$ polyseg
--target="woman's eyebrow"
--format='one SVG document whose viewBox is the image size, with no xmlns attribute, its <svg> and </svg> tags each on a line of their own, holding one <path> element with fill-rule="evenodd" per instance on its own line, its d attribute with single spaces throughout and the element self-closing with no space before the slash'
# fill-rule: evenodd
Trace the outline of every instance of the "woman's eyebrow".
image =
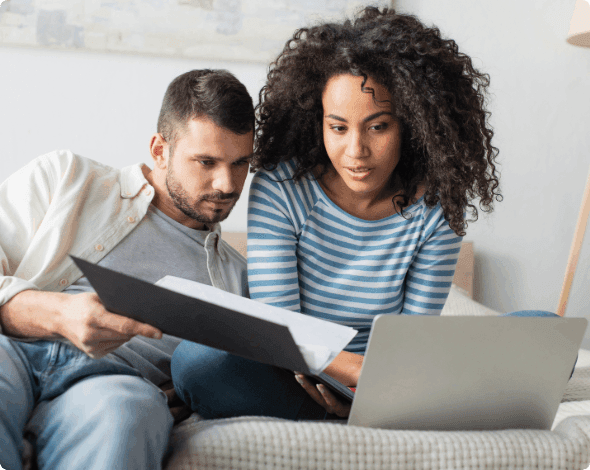
<svg viewBox="0 0 590 470">
<path fill-rule="evenodd" d="M 387 111 L 382 111 L 373 114 L 367 117 L 362 121 L 366 123 L 383 115 L 387 115 L 392 116 L 392 113 Z"/>
<path fill-rule="evenodd" d="M 365 123 L 377 118 L 383 115 L 387 115 L 392 116 L 392 113 L 387 111 L 382 111 L 373 114 L 363 119 L 364 124 Z M 330 114 L 325 117 L 327 118 L 331 118 L 342 122 L 346 122 L 348 121 L 344 118 L 331 114 Z"/>
<path fill-rule="evenodd" d="M 329 115 L 327 115 L 326 118 L 331 118 L 339 121 L 346 122 L 347 122 L 347 120 L 341 117 L 331 114 Z"/>
</svg>

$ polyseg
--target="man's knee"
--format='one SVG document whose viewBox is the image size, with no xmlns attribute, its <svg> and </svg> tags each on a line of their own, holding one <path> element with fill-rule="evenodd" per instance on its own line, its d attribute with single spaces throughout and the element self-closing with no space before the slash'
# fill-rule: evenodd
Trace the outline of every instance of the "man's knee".
<svg viewBox="0 0 590 470">
<path fill-rule="evenodd" d="M 168 407 L 165 394 L 152 384 L 139 377 L 119 375 L 89 377 L 73 386 L 60 396 L 53 400 L 40 403 L 35 411 L 31 422 L 40 431 L 49 426 L 59 425 L 66 420 L 70 419 L 87 426 L 91 423 L 99 429 L 104 426 L 105 434 L 127 429 L 136 430 L 140 427 L 153 425 L 158 428 L 169 427 L 172 420 Z"/>
<path fill-rule="evenodd" d="M 172 419 L 168 409 L 165 394 L 152 384 L 139 377 L 116 375 L 96 377 L 85 380 L 72 389 L 78 388 L 77 405 L 86 410 L 87 419 L 102 421 L 113 427 L 116 422 L 121 429 L 127 428 L 137 430 L 145 426 L 167 426 Z"/>
<path fill-rule="evenodd" d="M 72 387 L 56 399 L 39 404 L 29 424 L 29 429 L 36 437 L 40 468 L 89 468 L 90 462 L 80 462 L 81 455 L 91 455 L 96 452 L 113 468 L 158 468 L 165 452 L 173 422 L 165 396 L 157 387 L 139 377 L 118 375 L 88 377 Z"/>
</svg>

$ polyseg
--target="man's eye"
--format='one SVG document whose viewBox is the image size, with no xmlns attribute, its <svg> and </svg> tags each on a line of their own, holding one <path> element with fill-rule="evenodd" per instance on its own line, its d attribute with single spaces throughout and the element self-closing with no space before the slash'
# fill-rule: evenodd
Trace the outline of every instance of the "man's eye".
<svg viewBox="0 0 590 470">
<path fill-rule="evenodd" d="M 215 162 L 214 161 L 206 160 L 201 160 L 200 163 L 204 166 L 213 166 Z"/>
<path fill-rule="evenodd" d="M 237 166 L 245 166 L 250 164 L 250 161 L 248 160 L 241 160 L 234 163 Z"/>
</svg>

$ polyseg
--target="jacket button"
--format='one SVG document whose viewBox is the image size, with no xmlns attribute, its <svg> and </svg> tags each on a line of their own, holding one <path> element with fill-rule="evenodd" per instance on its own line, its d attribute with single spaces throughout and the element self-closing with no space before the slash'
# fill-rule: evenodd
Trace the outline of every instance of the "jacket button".
<svg viewBox="0 0 590 470">
<path fill-rule="evenodd" d="M 68 284 L 68 280 L 64 278 L 59 281 L 59 284 L 62 286 L 66 286 Z"/>
<path fill-rule="evenodd" d="M 131 216 L 130 215 L 127 219 L 129 223 L 134 223 L 135 221 L 135 217 Z"/>
<path fill-rule="evenodd" d="M 102 246 L 104 245 L 98 244 L 95 246 L 95 250 L 98 251 L 103 251 L 104 247 Z"/>
</svg>

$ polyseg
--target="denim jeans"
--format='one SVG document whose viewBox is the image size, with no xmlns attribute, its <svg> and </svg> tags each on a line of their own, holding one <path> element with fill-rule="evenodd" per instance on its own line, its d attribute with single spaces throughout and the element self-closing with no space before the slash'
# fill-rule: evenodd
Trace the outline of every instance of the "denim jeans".
<svg viewBox="0 0 590 470">
<path fill-rule="evenodd" d="M 159 469 L 166 449 L 173 420 L 168 408 L 165 395 L 156 386 L 141 378 L 133 368 L 107 358 L 93 359 L 74 347 L 58 341 L 19 342 L 0 334 L 0 450 L 0 465 L 7 470 L 21 469 L 24 432 L 30 437 L 35 447 L 39 469 Z"/>
<path fill-rule="evenodd" d="M 206 418 L 223 418 L 249 415 L 270 416 L 288 419 L 321 419 L 334 418 L 313 401 L 296 381 L 292 372 L 239 357 L 220 350 L 187 341 L 183 341 L 174 352 L 171 365 L 173 383 L 177 393 L 191 409 Z M 541 316 L 556 317 L 554 313 L 543 311 L 528 310 L 510 313 L 505 316 Z"/>
</svg>

